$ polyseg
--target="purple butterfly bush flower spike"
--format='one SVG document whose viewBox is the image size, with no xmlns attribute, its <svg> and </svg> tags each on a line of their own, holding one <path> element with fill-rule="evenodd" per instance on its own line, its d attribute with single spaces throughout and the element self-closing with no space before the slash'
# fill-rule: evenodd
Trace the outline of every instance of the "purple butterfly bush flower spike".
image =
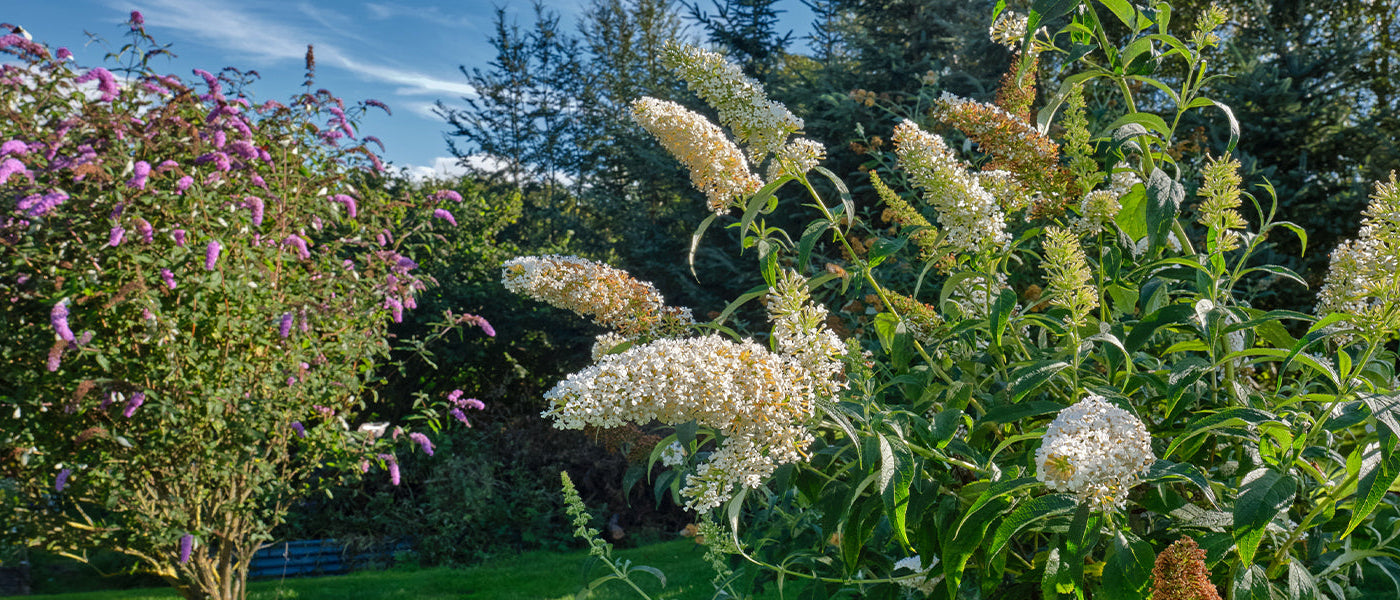
<svg viewBox="0 0 1400 600">
<path fill-rule="evenodd" d="M 299 422 L 292 422 L 290 426 L 294 431 L 298 438 L 305 438 L 306 434 L 305 427 Z"/>
<path fill-rule="evenodd" d="M 449 410 L 449 414 L 461 422 L 466 426 L 470 428 L 472 426 L 464 413 L 458 408 L 454 407 Z"/>
<path fill-rule="evenodd" d="M 285 339 L 289 337 L 293 323 L 293 315 L 290 311 L 283 314 L 280 321 L 279 332 L 281 337 Z"/>
<path fill-rule="evenodd" d="M 129 20 L 130 24 L 133 28 L 138 28 L 144 25 L 145 22 L 144 17 L 141 12 L 134 10 L 131 11 Z"/>
<path fill-rule="evenodd" d="M 131 418 L 139 407 L 143 405 L 147 395 L 143 392 L 135 392 L 128 401 L 123 411 L 123 416 L 127 418 Z"/>
<path fill-rule="evenodd" d="M 457 192 L 453 190 L 439 190 L 433 194 L 432 198 L 436 201 L 451 200 L 457 203 L 461 203 L 463 200 L 462 196 Z"/>
<path fill-rule="evenodd" d="M 18 174 L 23 175 L 32 179 L 32 174 L 23 163 L 14 158 L 7 158 L 3 161 L 0 161 L 0 185 L 2 185 L 13 175 Z"/>
<path fill-rule="evenodd" d="M 59 338 L 65 341 L 70 342 L 74 341 L 75 337 L 68 324 L 69 311 L 67 307 L 68 300 L 65 298 L 56 304 L 51 311 L 51 324 Z"/>
<path fill-rule="evenodd" d="M 204 266 L 207 271 L 213 271 L 219 256 L 223 246 L 216 240 L 209 242 L 206 248 L 205 261 Z"/>
<path fill-rule="evenodd" d="M 55 481 L 55 492 L 62 492 L 67 486 L 68 479 L 71 475 L 71 469 L 67 468 L 63 468 L 57 475 Z"/>
<path fill-rule="evenodd" d="M 244 205 L 250 209 L 252 218 L 252 222 L 254 226 L 261 226 L 263 220 L 265 207 L 264 201 L 260 197 L 254 196 L 246 196 Z"/>
<path fill-rule="evenodd" d="M 186 242 L 186 234 L 185 230 L 181 229 L 176 229 L 171 232 L 172 239 L 173 238 L 177 245 L 177 246 L 184 247 Z"/>
<path fill-rule="evenodd" d="M 143 160 L 135 163 L 133 167 L 133 177 L 126 182 L 127 187 L 144 190 L 151 170 L 151 166 L 148 162 Z"/>
<path fill-rule="evenodd" d="M 191 557 L 193 548 L 194 536 L 187 533 L 180 539 L 180 551 L 179 562 L 183 564 L 187 563 Z"/>
<path fill-rule="evenodd" d="M 435 209 L 433 213 L 434 217 L 445 220 L 455 227 L 457 224 L 455 218 L 450 212 L 444 209 Z"/>
<path fill-rule="evenodd" d="M 409 438 L 418 444 L 425 454 L 432 457 L 434 454 L 434 449 L 433 445 L 427 436 L 418 432 L 409 433 Z"/>
<path fill-rule="evenodd" d="M 182 194 L 193 184 L 193 177 L 186 175 L 177 180 L 176 185 L 177 192 Z"/>
<path fill-rule="evenodd" d="M 169 289 L 174 290 L 177 286 L 176 282 L 174 278 L 173 272 L 168 269 L 161 269 L 160 274 L 162 279 Z"/>
<path fill-rule="evenodd" d="M 121 226 L 115 226 L 110 230 L 108 246 L 113 247 L 117 247 L 122 243 L 125 231 Z"/>
</svg>

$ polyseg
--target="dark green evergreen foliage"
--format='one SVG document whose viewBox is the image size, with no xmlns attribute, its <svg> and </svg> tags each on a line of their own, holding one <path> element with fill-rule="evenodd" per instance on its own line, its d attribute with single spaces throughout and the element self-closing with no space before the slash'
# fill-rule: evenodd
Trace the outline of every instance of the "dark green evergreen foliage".
<svg viewBox="0 0 1400 600">
<path fill-rule="evenodd" d="M 1216 84 L 1216 97 L 1233 108 L 1242 130 L 1239 151 L 1247 182 L 1268 180 L 1278 190 L 1280 215 L 1305 227 L 1310 233 L 1309 245 L 1329 249 L 1341 239 L 1353 235 L 1374 180 L 1384 180 L 1389 172 L 1400 167 L 1400 98 L 1395 95 L 1396 66 L 1400 61 L 1400 3 L 1395 0 L 1346 0 L 1334 2 L 1231 2 L 1229 8 L 1234 28 L 1213 71 L 1234 75 Z M 1327 265 L 1325 252 L 1311 253 L 1308 261 L 1301 261 L 1295 240 L 1280 240 L 1280 257 L 1269 257 L 1303 272 L 1311 281 L 1319 282 Z M 1223 131 L 1213 129 L 1215 153 L 1223 146 Z"/>
<path fill-rule="evenodd" d="M 705 29 L 707 38 L 710 43 L 727 51 L 743 68 L 747 73 L 763 81 L 780 66 L 781 59 L 786 54 L 792 38 L 791 30 L 782 34 L 779 22 L 779 13 L 786 12 L 775 8 L 776 0 L 712 0 L 714 13 L 707 12 L 698 1 L 687 4 L 683 3 L 693 19 Z"/>
</svg>

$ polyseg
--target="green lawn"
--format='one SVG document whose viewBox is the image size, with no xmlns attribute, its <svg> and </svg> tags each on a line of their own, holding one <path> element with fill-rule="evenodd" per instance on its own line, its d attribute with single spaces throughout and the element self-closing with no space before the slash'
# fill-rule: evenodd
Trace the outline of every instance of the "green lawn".
<svg viewBox="0 0 1400 600">
<path fill-rule="evenodd" d="M 585 551 L 566 554 L 534 552 L 515 556 L 496 559 L 475 567 L 463 569 L 438 568 L 354 573 L 350 575 L 263 581 L 250 584 L 250 598 L 254 600 L 343 600 L 349 598 L 369 600 L 446 600 L 451 599 L 566 600 L 592 580 L 608 572 L 606 566 L 591 560 Z M 655 578 L 645 573 L 636 573 L 633 577 L 657 600 L 708 600 L 714 594 L 710 582 L 714 574 L 702 559 L 705 549 L 688 540 L 678 540 L 634 549 L 615 551 L 615 557 L 662 569 L 669 583 L 663 590 Z M 32 596 L 46 600 L 162 600 L 178 598 L 171 590 L 156 588 Z M 639 597 L 623 582 L 611 582 L 596 590 L 592 598 L 602 600 L 620 600 Z"/>
</svg>

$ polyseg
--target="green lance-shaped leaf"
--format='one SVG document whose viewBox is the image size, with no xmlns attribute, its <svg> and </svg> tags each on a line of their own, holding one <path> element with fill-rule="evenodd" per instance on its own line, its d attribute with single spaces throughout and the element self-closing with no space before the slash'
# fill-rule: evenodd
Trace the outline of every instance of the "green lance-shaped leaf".
<svg viewBox="0 0 1400 600">
<path fill-rule="evenodd" d="M 1103 572 L 1101 596 L 1104 600 L 1139 600 L 1148 596 L 1155 556 L 1151 545 L 1139 538 L 1130 531 L 1115 531 Z"/>
<path fill-rule="evenodd" d="M 1146 183 L 1147 202 L 1146 209 L 1147 228 L 1149 233 L 1150 243 L 1154 251 L 1165 245 L 1167 237 L 1178 214 L 1185 195 L 1185 188 L 1160 168 L 1154 168 Z"/>
<path fill-rule="evenodd" d="M 1265 466 L 1255 470 L 1245 476 L 1245 482 L 1236 501 L 1233 515 L 1234 537 L 1242 565 L 1253 565 L 1255 554 L 1267 526 L 1290 505 L 1296 492 L 1297 483 L 1293 478 Z"/>
<path fill-rule="evenodd" d="M 886 514 L 897 537 L 907 549 L 910 545 L 905 525 L 909 502 L 909 490 L 915 474 L 911 452 L 900 440 L 895 439 L 893 443 L 885 435 L 878 435 L 881 464 L 879 481 Z"/>
</svg>

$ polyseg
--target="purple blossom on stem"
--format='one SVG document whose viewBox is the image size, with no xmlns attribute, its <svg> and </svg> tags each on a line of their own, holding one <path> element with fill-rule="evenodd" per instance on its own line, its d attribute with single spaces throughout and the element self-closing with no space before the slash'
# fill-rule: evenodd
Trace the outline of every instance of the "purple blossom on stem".
<svg viewBox="0 0 1400 600">
<path fill-rule="evenodd" d="M 69 198 L 67 194 L 60 191 L 54 191 L 43 195 L 34 194 L 21 199 L 17 203 L 17 208 L 32 217 L 40 217 L 45 215 Z"/>
<path fill-rule="evenodd" d="M 403 314 L 403 305 L 401 301 L 396 298 L 390 297 L 385 299 L 385 306 L 390 309 L 392 318 L 395 323 L 401 323 Z"/>
<path fill-rule="evenodd" d="M 74 80 L 74 84 L 82 84 L 95 79 L 98 80 L 98 89 L 101 94 L 101 101 L 106 102 L 111 102 L 115 97 L 119 91 L 115 78 L 106 68 L 94 67 L 81 76 Z"/>
<path fill-rule="evenodd" d="M 432 195 L 432 199 L 435 201 L 451 200 L 458 203 L 462 202 L 463 200 L 462 196 L 457 192 L 453 190 L 439 190 Z"/>
<path fill-rule="evenodd" d="M 148 177 L 151 171 L 151 166 L 148 162 L 143 160 L 135 163 L 133 167 L 133 176 L 125 184 L 130 188 L 140 189 L 144 190 L 147 182 Z"/>
<path fill-rule="evenodd" d="M 120 245 L 123 240 L 125 231 L 121 226 L 114 226 L 110 231 L 108 245 L 112 247 L 116 247 Z"/>
<path fill-rule="evenodd" d="M 385 112 L 392 117 L 392 112 L 388 106 L 382 102 L 374 99 L 364 100 L 363 104 L 367 106 L 371 106 L 379 108 Z"/>
<path fill-rule="evenodd" d="M 246 140 L 235 140 L 230 146 L 230 150 L 235 154 L 245 159 L 251 160 L 258 157 L 257 149 L 255 145 Z"/>
<path fill-rule="evenodd" d="M 73 55 L 71 51 L 66 47 L 59 47 L 56 53 L 57 59 L 61 61 L 71 59 Z"/>
<path fill-rule="evenodd" d="M 448 222 L 453 226 L 457 225 L 455 218 L 450 212 L 444 209 L 435 209 L 432 215 L 436 218 L 442 219 Z"/>
<path fill-rule="evenodd" d="M 306 434 L 304 426 L 299 422 L 292 422 L 290 426 L 294 431 L 298 438 L 305 438 Z"/>
<path fill-rule="evenodd" d="M 211 240 L 206 247 L 205 261 L 204 265 L 206 270 L 210 271 L 214 270 L 215 265 L 219 257 L 222 247 L 220 243 L 216 240 Z"/>
<path fill-rule="evenodd" d="M 51 324 L 59 338 L 64 341 L 71 342 L 75 340 L 74 335 L 70 328 L 67 320 L 69 316 L 67 305 L 68 300 L 65 298 L 57 303 L 51 310 Z"/>
<path fill-rule="evenodd" d="M 173 169 L 178 168 L 179 164 L 175 160 L 167 159 L 160 163 L 155 167 L 156 172 L 163 173 Z"/>
<path fill-rule="evenodd" d="M 467 408 L 471 408 L 477 410 L 484 410 L 485 406 L 483 402 L 478 399 L 474 398 L 469 398 L 463 401 L 463 406 Z"/>
<path fill-rule="evenodd" d="M 213 135 L 213 142 L 215 147 L 220 149 L 224 148 L 227 143 L 227 134 L 222 130 L 216 130 Z"/>
<path fill-rule="evenodd" d="M 123 416 L 127 418 L 132 417 L 137 409 L 144 404 L 147 395 L 143 392 L 135 392 L 128 401 L 123 411 Z"/>
<path fill-rule="evenodd" d="M 179 554 L 179 560 L 180 564 L 185 564 L 190 560 L 193 548 L 194 536 L 187 533 L 180 539 Z"/>
<path fill-rule="evenodd" d="M 379 148 L 382 153 L 386 149 L 383 143 L 378 137 L 374 136 L 365 136 L 362 140 L 366 143 L 372 143 L 376 144 Z"/>
<path fill-rule="evenodd" d="M 193 184 L 193 177 L 186 175 L 177 180 L 176 185 L 177 192 L 183 193 Z"/>
<path fill-rule="evenodd" d="M 449 414 L 461 422 L 467 427 L 471 427 L 471 424 L 464 413 L 458 408 L 454 407 L 449 410 Z"/>
<path fill-rule="evenodd" d="M 255 173 L 250 175 L 250 180 L 254 185 L 263 189 L 267 189 L 267 185 L 264 179 L 258 174 Z"/>
<path fill-rule="evenodd" d="M 171 232 L 171 236 L 179 247 L 185 246 L 186 240 L 186 234 L 185 230 L 181 229 L 176 229 Z"/>
<path fill-rule="evenodd" d="M 344 205 L 349 218 L 354 219 L 357 217 L 357 204 L 355 199 L 349 195 L 341 194 L 336 194 L 331 197 L 333 201 Z"/>
<path fill-rule="evenodd" d="M 252 222 L 254 226 L 260 226 L 263 220 L 265 207 L 264 201 L 260 197 L 254 196 L 247 196 L 243 205 L 251 209 Z"/>
<path fill-rule="evenodd" d="M 130 24 L 134 29 L 143 26 L 145 21 L 141 12 L 134 10 L 130 12 Z"/>
<path fill-rule="evenodd" d="M 60 470 L 55 479 L 55 492 L 62 492 L 67 486 L 68 479 L 71 475 L 71 469 L 65 468 Z"/>
<path fill-rule="evenodd" d="M 9 140 L 0 145 L 0 156 L 12 155 L 21 156 L 28 154 L 29 148 L 25 142 L 18 140 Z"/>
<path fill-rule="evenodd" d="M 0 185 L 6 183 L 11 176 L 17 174 L 23 175 L 33 180 L 32 174 L 23 163 L 14 158 L 7 158 L 2 162 L 0 162 Z"/>
<path fill-rule="evenodd" d="M 388 463 L 388 468 L 390 475 L 392 485 L 398 486 L 400 483 L 400 473 L 398 464 L 395 456 L 391 454 L 381 454 L 377 456 Z"/>
<path fill-rule="evenodd" d="M 193 73 L 203 78 L 209 89 L 209 97 L 221 97 L 221 85 L 216 76 L 209 72 L 201 69 L 193 69 Z"/>
<path fill-rule="evenodd" d="M 167 269 L 161 269 L 160 275 L 166 285 L 172 290 L 176 289 L 177 285 L 171 270 Z"/>
<path fill-rule="evenodd" d="M 434 454 L 434 449 L 433 445 L 427 436 L 418 432 L 409 433 L 409 438 L 418 444 L 425 454 L 432 457 Z"/>
<path fill-rule="evenodd" d="M 293 315 L 290 311 L 282 315 L 279 327 L 279 334 L 284 339 L 289 337 L 293 323 Z"/>
<path fill-rule="evenodd" d="M 137 232 L 141 235 L 143 243 L 149 244 L 153 242 L 154 234 L 154 230 L 149 222 L 142 218 L 136 218 L 136 226 Z"/>
<path fill-rule="evenodd" d="M 292 246 L 296 250 L 299 257 L 304 260 L 310 258 L 310 254 L 306 244 L 306 241 L 298 235 L 292 234 L 287 237 L 284 241 L 284 244 Z"/>
</svg>

